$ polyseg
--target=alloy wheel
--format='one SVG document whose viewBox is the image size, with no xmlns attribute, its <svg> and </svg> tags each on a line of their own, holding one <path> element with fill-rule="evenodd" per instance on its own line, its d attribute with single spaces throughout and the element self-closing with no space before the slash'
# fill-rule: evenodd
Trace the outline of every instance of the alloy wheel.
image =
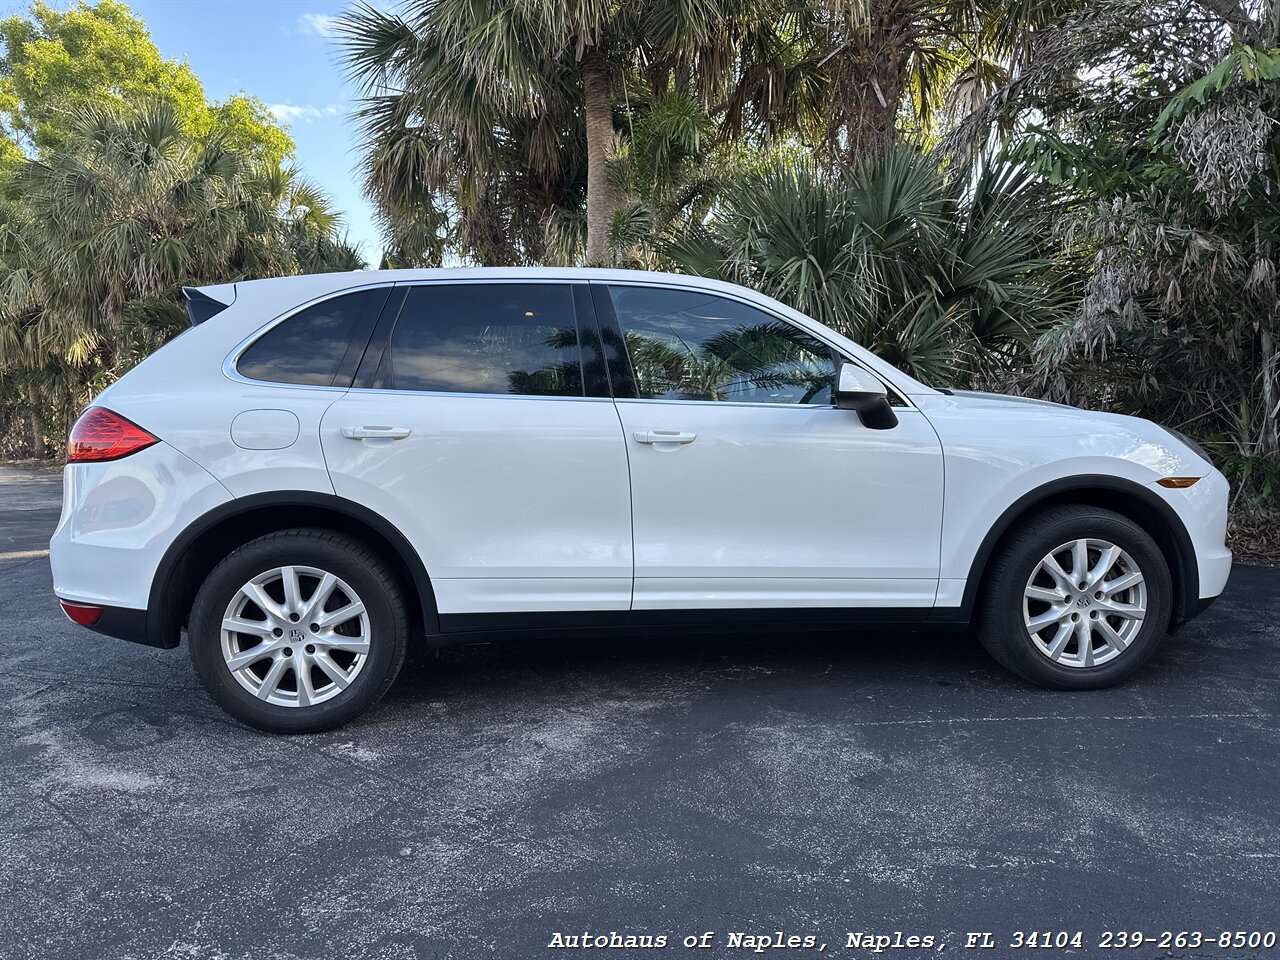
<svg viewBox="0 0 1280 960">
<path fill-rule="evenodd" d="M 226 667 L 241 686 L 265 702 L 288 707 L 305 707 L 331 700 L 351 685 L 366 665 L 370 648 L 370 623 L 365 606 L 351 586 L 328 571 L 309 566 L 279 566 L 259 574 L 241 586 L 224 611 L 221 627 L 221 650 Z"/>
<path fill-rule="evenodd" d="M 1121 656 L 1139 634 L 1147 614 L 1147 589 L 1143 573 L 1131 555 L 1109 540 L 1082 538 L 1062 544 L 1040 560 L 1026 584 L 1023 601 L 1024 625 L 1037 650 L 1048 659 L 1064 667 L 1083 669 L 1101 665 Z"/>
</svg>

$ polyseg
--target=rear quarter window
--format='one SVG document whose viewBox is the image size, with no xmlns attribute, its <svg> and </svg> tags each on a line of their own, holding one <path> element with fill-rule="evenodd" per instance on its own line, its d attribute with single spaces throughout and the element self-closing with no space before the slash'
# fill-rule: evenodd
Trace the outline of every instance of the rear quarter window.
<svg viewBox="0 0 1280 960">
<path fill-rule="evenodd" d="M 367 342 L 370 331 L 390 293 L 389 286 L 336 296 L 305 308 L 275 326 L 244 351 L 236 365 L 237 372 L 248 379 L 287 384 L 331 386 L 342 372 L 348 386 L 354 362 L 346 362 L 349 351 L 354 351 L 356 360 Z"/>
</svg>

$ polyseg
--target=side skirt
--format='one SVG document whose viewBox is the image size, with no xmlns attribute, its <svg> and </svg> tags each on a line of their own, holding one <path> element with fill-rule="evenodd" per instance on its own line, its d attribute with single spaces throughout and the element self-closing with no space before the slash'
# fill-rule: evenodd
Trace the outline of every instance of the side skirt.
<svg viewBox="0 0 1280 960">
<path fill-rule="evenodd" d="M 801 632 L 856 630 L 954 631 L 966 629 L 968 621 L 958 608 L 842 608 L 659 610 L 462 614 L 439 614 L 440 633 L 427 635 L 428 643 L 438 646 L 517 639 L 537 639 L 605 633 L 615 636 L 646 636 L 657 630 L 680 633 Z"/>
</svg>

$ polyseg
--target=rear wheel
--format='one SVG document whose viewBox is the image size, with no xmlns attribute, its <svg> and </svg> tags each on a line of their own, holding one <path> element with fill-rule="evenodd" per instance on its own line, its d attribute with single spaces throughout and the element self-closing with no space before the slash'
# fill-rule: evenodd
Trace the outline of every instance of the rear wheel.
<svg viewBox="0 0 1280 960">
<path fill-rule="evenodd" d="M 1094 507 L 1072 506 L 1053 509 L 1031 519 L 1010 537 L 987 570 L 979 624 L 980 642 L 1002 665 L 1035 684 L 1056 689 L 1097 689 L 1120 682 L 1149 659 L 1167 632 L 1172 606 L 1171 576 L 1160 548 L 1140 526 L 1120 514 Z"/>
<path fill-rule="evenodd" d="M 321 530 L 288 530 L 264 536 L 235 550 L 212 571 L 196 595 L 188 630 L 190 654 L 199 676 L 212 697 L 232 716 L 256 728 L 276 732 L 316 732 L 341 725 L 377 701 L 388 689 L 403 663 L 407 639 L 407 616 L 397 583 L 381 559 L 357 541 Z"/>
</svg>

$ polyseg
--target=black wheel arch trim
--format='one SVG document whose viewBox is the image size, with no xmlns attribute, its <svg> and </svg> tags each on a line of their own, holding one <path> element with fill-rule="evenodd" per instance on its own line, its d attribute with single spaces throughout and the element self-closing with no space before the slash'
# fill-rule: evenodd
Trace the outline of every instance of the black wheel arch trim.
<svg viewBox="0 0 1280 960">
<path fill-rule="evenodd" d="M 962 614 L 967 620 L 974 613 L 982 574 L 1000 542 L 1017 521 L 1033 513 L 1039 508 L 1074 492 L 1110 492 L 1134 498 L 1150 509 L 1160 520 L 1173 548 L 1175 562 L 1171 567 L 1175 590 L 1174 620 L 1176 624 L 1193 617 L 1207 606 L 1199 597 L 1199 573 L 1195 550 L 1185 526 L 1175 510 L 1155 493 L 1136 482 L 1108 475 L 1078 475 L 1049 482 L 1026 493 L 1012 503 L 989 529 L 971 562 L 961 605 Z M 1109 508 L 1123 514 L 1125 509 L 1118 506 Z"/>
<path fill-rule="evenodd" d="M 391 546 L 411 581 L 421 608 L 422 620 L 428 635 L 439 633 L 439 620 L 433 587 L 420 556 L 400 531 L 387 520 L 366 506 L 336 495 L 312 491 L 273 491 L 235 498 L 207 512 L 188 525 L 167 549 L 156 570 L 149 595 L 145 644 L 171 649 L 179 644 L 179 630 L 173 625 L 175 612 L 184 617 L 188 611 L 175 611 L 167 603 L 180 562 L 194 542 L 219 524 L 249 512 L 272 507 L 314 507 L 337 513 L 365 526 Z"/>
</svg>

